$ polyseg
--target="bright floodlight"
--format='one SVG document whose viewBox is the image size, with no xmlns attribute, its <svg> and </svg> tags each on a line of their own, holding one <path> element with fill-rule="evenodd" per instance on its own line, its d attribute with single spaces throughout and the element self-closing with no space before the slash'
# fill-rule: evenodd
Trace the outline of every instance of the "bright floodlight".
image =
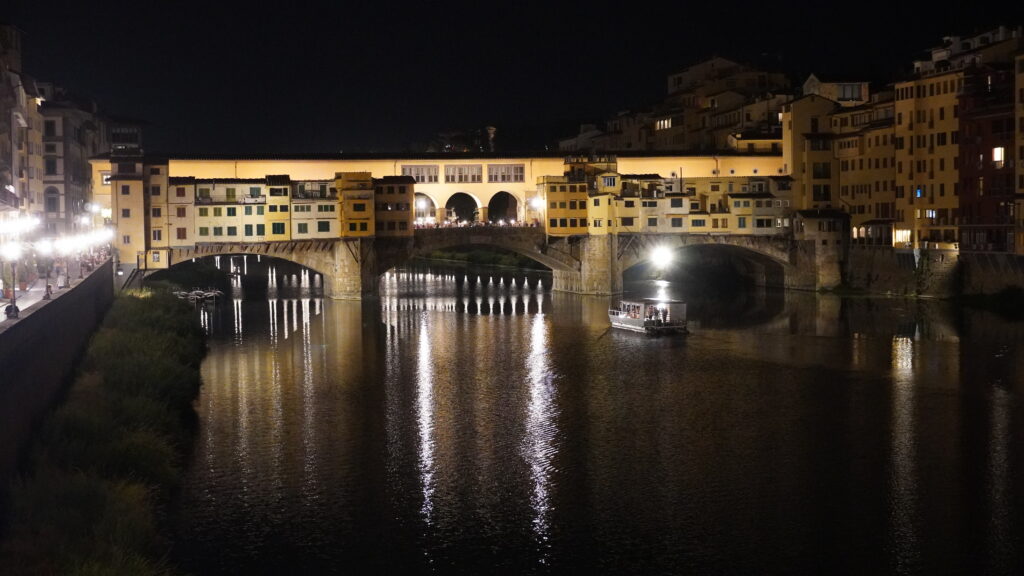
<svg viewBox="0 0 1024 576">
<path fill-rule="evenodd" d="M 427 207 L 427 200 L 422 198 L 421 198 L 417 200 L 416 205 L 417 203 L 417 208 L 421 210 L 425 210 Z"/>
<path fill-rule="evenodd" d="M 39 241 L 35 244 L 36 252 L 44 256 L 48 256 L 53 253 L 54 247 L 52 242 L 46 239 Z"/>
<path fill-rule="evenodd" d="M 672 250 L 664 246 L 659 246 L 652 251 L 651 256 L 651 260 L 654 265 L 659 268 L 665 268 L 672 262 L 673 258 Z"/>
<path fill-rule="evenodd" d="M 543 208 L 544 203 L 543 199 L 539 196 L 535 196 L 535 197 L 531 199 L 530 203 L 532 208 L 539 211 Z"/>
<path fill-rule="evenodd" d="M 0 256 L 2 256 L 4 260 L 11 261 L 16 261 L 21 257 L 22 253 L 21 245 L 17 243 L 12 242 L 3 245 L 0 249 Z"/>
</svg>

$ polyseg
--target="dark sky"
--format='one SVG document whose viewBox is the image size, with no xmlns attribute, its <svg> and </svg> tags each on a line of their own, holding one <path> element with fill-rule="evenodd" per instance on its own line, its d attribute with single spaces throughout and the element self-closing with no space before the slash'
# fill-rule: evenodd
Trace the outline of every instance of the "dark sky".
<svg viewBox="0 0 1024 576">
<path fill-rule="evenodd" d="M 714 53 L 740 60 L 769 59 L 801 81 L 812 70 L 824 76 L 889 81 L 903 72 L 920 50 L 939 43 L 943 35 L 968 33 L 1001 23 L 1024 25 L 1020 2 L 796 2 L 672 1 L 672 9 L 655 2 L 583 3 L 482 2 L 459 4 L 418 1 L 405 4 L 343 0 L 323 4 L 292 1 L 234 3 L 146 1 L 102 3 L 14 0 L 12 9 L 0 8 L 0 19 L 17 24 L 25 33 L 25 71 L 40 80 L 52 81 L 93 96 L 108 113 L 147 119 L 146 150 L 212 152 L 402 151 L 430 139 L 435 132 L 495 125 L 503 149 L 538 149 L 556 137 L 573 134 L 581 121 L 597 120 L 622 109 L 641 108 L 663 98 L 666 75 Z"/>
</svg>

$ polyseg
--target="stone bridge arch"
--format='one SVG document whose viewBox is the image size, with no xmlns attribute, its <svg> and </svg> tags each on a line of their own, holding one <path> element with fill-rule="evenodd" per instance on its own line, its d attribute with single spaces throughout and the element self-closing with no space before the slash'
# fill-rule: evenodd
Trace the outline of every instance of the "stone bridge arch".
<svg viewBox="0 0 1024 576">
<path fill-rule="evenodd" d="M 742 262 L 744 270 L 758 285 L 784 287 L 796 274 L 794 244 L 790 236 L 777 236 L 685 234 L 634 234 L 619 236 L 617 250 L 617 259 L 622 273 L 649 260 L 654 249 L 663 246 L 677 253 L 688 248 L 719 252 Z"/>
<path fill-rule="evenodd" d="M 168 266 L 170 267 L 197 258 L 220 256 L 262 256 L 281 259 L 303 266 L 321 276 L 325 294 L 331 295 L 335 278 L 331 264 L 338 242 L 334 240 L 270 242 L 248 243 L 214 243 L 198 244 L 193 248 L 173 248 L 169 250 Z"/>
<path fill-rule="evenodd" d="M 455 210 L 457 218 L 460 220 L 473 221 L 472 215 L 468 215 L 464 213 L 459 213 L 458 204 L 463 203 L 463 199 L 467 197 L 474 203 L 474 210 L 479 214 L 481 209 L 485 209 L 486 205 L 478 195 L 465 191 L 457 190 L 444 195 L 440 199 L 444 201 L 436 205 L 443 207 L 447 210 Z"/>
<path fill-rule="evenodd" d="M 555 271 L 568 272 L 579 272 L 580 261 L 569 252 L 549 245 L 543 228 L 503 226 L 466 226 L 462 227 L 419 228 L 412 239 L 393 240 L 377 239 L 376 244 L 374 273 L 379 276 L 414 257 L 427 255 L 434 251 L 465 246 L 477 246 L 498 248 L 527 257 Z"/>
</svg>

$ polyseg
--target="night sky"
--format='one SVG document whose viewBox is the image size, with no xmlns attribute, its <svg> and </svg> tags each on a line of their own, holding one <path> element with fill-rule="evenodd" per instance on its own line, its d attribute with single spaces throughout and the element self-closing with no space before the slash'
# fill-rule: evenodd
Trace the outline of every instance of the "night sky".
<svg viewBox="0 0 1024 576">
<path fill-rule="evenodd" d="M 18 25 L 24 32 L 25 72 L 42 81 L 52 81 L 93 97 L 107 113 L 147 120 L 145 148 L 149 151 L 229 152 L 388 152 L 420 149 L 438 132 L 496 125 L 501 150 L 539 150 L 559 137 L 574 134 L 580 122 L 600 120 L 618 110 L 643 108 L 664 97 L 666 75 L 714 54 L 744 61 L 766 62 L 802 81 L 811 70 L 826 78 L 890 81 L 904 73 L 921 50 L 939 43 L 945 34 L 966 34 L 1000 24 L 1024 24 L 1024 13 L 1019 2 L 708 2 L 674 1 L 669 9 L 652 2 L 623 2 L 616 5 L 506 2 L 463 4 L 416 2 L 403 5 L 365 1 L 245 3 L 144 1 L 99 4 L 15 0 L 12 9 L 0 8 L 0 19 Z"/>
</svg>

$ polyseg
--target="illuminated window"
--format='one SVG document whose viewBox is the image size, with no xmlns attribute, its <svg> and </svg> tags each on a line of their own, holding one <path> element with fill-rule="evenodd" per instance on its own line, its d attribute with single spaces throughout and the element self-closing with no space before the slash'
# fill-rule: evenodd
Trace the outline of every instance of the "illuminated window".
<svg viewBox="0 0 1024 576">
<path fill-rule="evenodd" d="M 438 183 L 438 165 L 404 165 L 402 168 L 402 176 L 412 176 L 418 183 Z"/>
<path fill-rule="evenodd" d="M 449 183 L 480 183 L 482 180 L 482 165 L 445 165 L 445 181 Z"/>
<path fill-rule="evenodd" d="M 667 118 L 665 119 L 657 120 L 656 125 L 656 130 L 662 130 L 667 129 L 672 127 L 672 118 Z"/>
<path fill-rule="evenodd" d="M 524 182 L 525 168 L 523 164 L 496 164 L 492 165 L 488 165 L 488 182 Z"/>
<path fill-rule="evenodd" d="M 999 169 L 1004 167 L 1005 163 L 1005 152 L 1004 147 L 995 147 L 992 151 L 992 157 L 993 163 L 995 168 Z"/>
</svg>

